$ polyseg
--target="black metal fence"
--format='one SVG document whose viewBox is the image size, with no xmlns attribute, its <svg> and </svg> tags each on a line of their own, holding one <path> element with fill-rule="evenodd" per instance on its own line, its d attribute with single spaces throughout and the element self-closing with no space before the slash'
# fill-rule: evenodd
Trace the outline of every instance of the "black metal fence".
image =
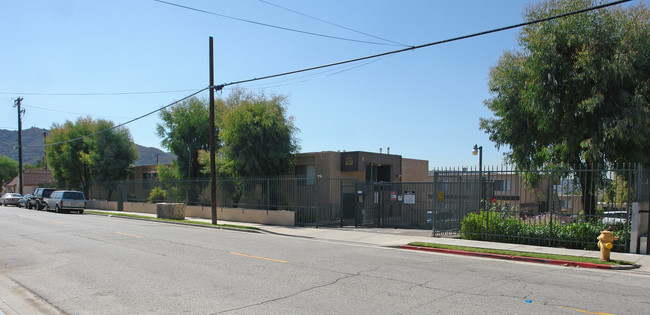
<svg viewBox="0 0 650 315">
<path fill-rule="evenodd" d="M 351 187 L 356 187 L 356 179 L 332 179 L 319 177 L 305 178 L 284 177 L 282 178 L 243 178 L 239 179 L 221 178 L 217 181 L 217 196 L 216 205 L 220 207 L 295 211 L 296 225 L 307 226 L 338 226 L 342 225 L 343 208 L 347 204 L 344 199 L 353 200 L 354 190 L 347 191 Z M 137 202 L 180 202 L 190 205 L 200 205 L 207 206 L 211 205 L 210 194 L 210 182 L 208 178 L 199 180 L 178 180 L 174 181 L 140 180 L 93 183 L 87 189 L 88 198 L 98 200 Z"/>
<path fill-rule="evenodd" d="M 631 165 L 594 169 L 580 169 L 520 170 L 504 167 L 479 170 L 455 169 L 435 170 L 433 178 L 437 198 L 433 205 L 434 212 L 433 235 L 446 235 L 459 234 L 462 238 L 576 248 L 595 249 L 597 237 L 602 230 L 609 230 L 620 239 L 614 243 L 616 251 L 628 251 L 630 240 L 630 229 L 631 203 L 635 200 L 638 189 L 634 188 L 639 178 L 638 168 Z"/>
<path fill-rule="evenodd" d="M 371 183 L 359 182 L 355 179 L 311 177 L 303 178 L 273 178 L 217 179 L 217 207 L 223 207 L 294 211 L 296 226 L 356 226 L 431 229 L 434 236 L 460 236 L 464 238 L 580 248 L 593 248 L 596 237 L 592 234 L 604 229 L 612 230 L 619 239 L 615 244 L 615 250 L 625 250 L 629 247 L 631 202 L 645 192 L 639 176 L 640 168 L 627 166 L 593 169 L 519 170 L 507 167 L 476 169 L 440 169 L 433 171 L 429 182 L 389 182 Z M 89 199 L 140 202 L 182 202 L 195 205 L 210 205 L 210 184 L 207 180 L 173 181 L 144 180 L 95 183 L 88 187 Z"/>
</svg>

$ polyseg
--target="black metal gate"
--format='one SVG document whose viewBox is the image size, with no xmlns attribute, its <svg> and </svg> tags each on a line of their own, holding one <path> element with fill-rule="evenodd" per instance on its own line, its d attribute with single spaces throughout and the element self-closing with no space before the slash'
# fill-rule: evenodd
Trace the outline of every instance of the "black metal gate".
<svg viewBox="0 0 650 315">
<path fill-rule="evenodd" d="M 432 206 L 432 236 L 449 235 L 457 235 L 460 231 L 462 219 L 469 213 L 478 210 L 480 206 L 481 194 L 481 186 L 479 176 L 470 173 L 451 171 L 445 172 L 434 172 L 433 189 L 435 194 Z"/>
<path fill-rule="evenodd" d="M 344 226 L 357 225 L 358 217 L 357 210 L 358 196 L 357 187 L 356 183 L 351 183 L 341 182 L 341 198 L 340 227 Z"/>
<path fill-rule="evenodd" d="M 386 227 L 405 228 L 431 229 L 432 183 L 375 182 L 377 183 L 357 183 L 353 192 L 355 196 L 342 197 L 346 202 L 342 207 L 349 210 L 343 210 L 342 226 Z M 350 191 L 350 187 L 344 187 L 341 191 Z"/>
</svg>

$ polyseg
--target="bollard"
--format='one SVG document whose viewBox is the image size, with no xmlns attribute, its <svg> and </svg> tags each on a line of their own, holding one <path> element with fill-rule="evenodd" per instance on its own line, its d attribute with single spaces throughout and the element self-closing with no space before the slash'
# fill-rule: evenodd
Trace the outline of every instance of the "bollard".
<svg viewBox="0 0 650 315">
<path fill-rule="evenodd" d="M 618 239 L 618 237 L 613 236 L 610 231 L 602 231 L 600 235 L 599 235 L 597 239 L 599 240 L 598 245 L 600 249 L 600 260 L 603 261 L 609 261 L 610 259 L 610 253 L 613 246 L 613 241 Z"/>
</svg>

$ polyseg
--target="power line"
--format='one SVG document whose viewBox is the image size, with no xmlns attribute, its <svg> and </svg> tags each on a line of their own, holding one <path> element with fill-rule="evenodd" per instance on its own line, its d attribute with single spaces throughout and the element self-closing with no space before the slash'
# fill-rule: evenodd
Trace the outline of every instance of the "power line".
<svg viewBox="0 0 650 315">
<path fill-rule="evenodd" d="M 37 96 L 99 96 L 122 95 L 135 95 L 158 94 L 174 93 L 187 92 L 191 92 L 196 90 L 177 90 L 155 91 L 151 91 L 129 92 L 107 92 L 85 93 L 37 93 L 31 92 L 27 93 L 19 92 L 0 92 L 0 95 L 5 94 L 15 94 Z"/>
<path fill-rule="evenodd" d="M 23 105 L 23 107 L 32 108 L 49 111 L 63 113 L 69 114 L 84 115 L 89 115 L 86 113 L 71 112 L 58 110 L 47 108 L 31 105 Z M 123 119 L 127 117 L 110 116 L 96 115 L 95 115 L 91 115 L 94 117 L 116 118 L 118 118 Z"/>
<path fill-rule="evenodd" d="M 176 104 L 192 97 L 204 91 L 209 89 L 209 87 L 206 87 L 187 96 L 181 99 L 162 107 L 148 113 L 132 119 L 128 121 L 106 129 L 84 136 L 64 141 L 55 143 L 45 144 L 45 146 L 49 146 L 63 144 L 80 140 L 115 129 L 123 126 L 146 117 L 151 115 L 166 108 L 170 107 Z"/>
<path fill-rule="evenodd" d="M 172 103 L 143 115 L 130 120 L 124 123 L 81 137 L 57 143 L 45 144 L 48 146 L 67 143 L 79 140 L 118 128 L 148 116 L 183 101 L 211 88 L 215 88 L 217 90 L 221 90 L 225 87 L 232 85 L 240 84 L 257 81 L 294 74 L 341 65 L 354 62 L 376 58 L 437 45 L 484 35 L 543 22 L 587 12 L 621 4 L 632 0 L 621 0 L 610 3 L 570 12 L 554 16 L 495 29 L 458 37 L 393 51 L 332 63 L 283 73 L 245 80 L 231 82 L 204 88 L 181 99 Z M 154 0 L 155 1 L 163 2 L 164 1 Z"/>
<path fill-rule="evenodd" d="M 349 71 L 368 65 L 372 63 L 380 61 L 382 59 L 377 59 L 368 61 L 362 64 L 351 66 L 341 69 L 332 69 L 316 73 L 312 75 L 299 76 L 299 77 L 276 81 L 265 84 L 251 85 L 246 87 L 258 89 L 262 89 L 266 87 L 277 87 L 290 85 L 307 82 L 323 78 L 332 76 Z M 281 83 L 291 81 L 296 81 L 299 80 L 298 82 L 287 83 L 283 84 L 278 84 Z"/>
<path fill-rule="evenodd" d="M 327 21 L 322 19 L 293 10 L 264 0 L 257 0 L 266 4 L 300 15 L 328 24 L 354 32 L 377 39 L 392 43 L 401 46 L 410 47 L 410 45 L 407 45 L 387 39 L 380 37 L 376 36 L 363 32 L 347 27 Z"/>
<path fill-rule="evenodd" d="M 416 46 L 363 57 L 312 67 L 262 77 L 226 83 L 216 86 L 217 90 L 227 86 L 251 82 L 289 75 L 325 68 L 354 62 L 376 58 L 424 48 L 475 37 L 503 31 L 530 25 L 579 14 L 616 5 L 631 1 L 632 0 L 621 0 L 610 3 L 570 12 L 549 17 L 536 20 L 490 30 L 438 41 Z"/>
<path fill-rule="evenodd" d="M 221 17 L 239 21 L 272 28 L 304 34 L 346 41 L 362 43 L 378 45 L 391 46 L 397 46 L 396 44 L 392 44 L 359 40 L 340 37 L 305 31 L 290 28 L 264 23 L 254 21 L 230 16 L 191 7 L 173 3 L 160 0 L 154 0 L 154 1 L 165 4 L 189 10 L 207 14 Z"/>
</svg>

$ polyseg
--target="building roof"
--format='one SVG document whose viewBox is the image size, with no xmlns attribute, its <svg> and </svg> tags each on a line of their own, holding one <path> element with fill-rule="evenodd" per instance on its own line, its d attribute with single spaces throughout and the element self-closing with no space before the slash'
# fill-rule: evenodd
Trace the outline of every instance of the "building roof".
<svg viewBox="0 0 650 315">
<path fill-rule="evenodd" d="M 30 170 L 23 170 L 23 182 L 24 180 L 23 186 L 37 186 L 43 183 L 49 183 L 53 182 L 52 172 L 49 170 L 37 170 L 34 169 Z M 18 175 L 9 182 L 4 186 L 18 186 Z"/>
</svg>

